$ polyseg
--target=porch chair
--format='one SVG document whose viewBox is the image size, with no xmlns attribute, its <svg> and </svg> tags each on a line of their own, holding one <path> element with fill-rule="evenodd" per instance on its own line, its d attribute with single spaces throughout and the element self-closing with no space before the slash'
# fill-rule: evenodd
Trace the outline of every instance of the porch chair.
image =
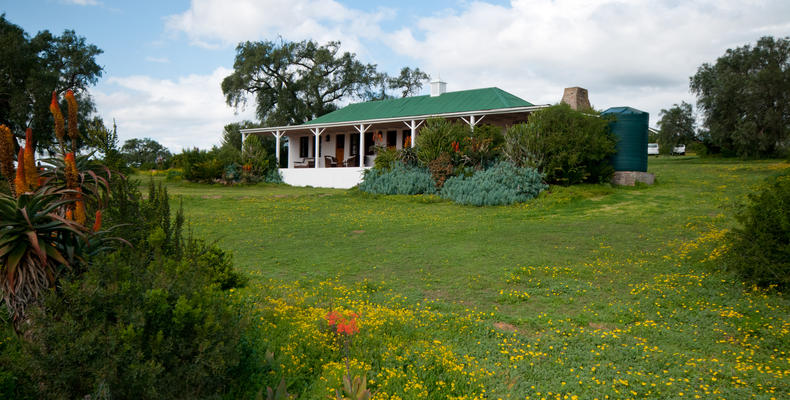
<svg viewBox="0 0 790 400">
<path fill-rule="evenodd" d="M 337 167 L 337 161 L 335 157 L 333 156 L 324 156 L 325 160 L 325 167 Z"/>
<path fill-rule="evenodd" d="M 359 157 L 358 155 L 352 155 L 344 160 L 343 165 L 345 167 L 358 167 Z"/>
</svg>

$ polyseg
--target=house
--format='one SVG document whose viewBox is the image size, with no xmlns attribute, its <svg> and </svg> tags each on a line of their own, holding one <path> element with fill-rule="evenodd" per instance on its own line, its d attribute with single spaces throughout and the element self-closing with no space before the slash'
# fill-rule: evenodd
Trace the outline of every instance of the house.
<svg viewBox="0 0 790 400">
<path fill-rule="evenodd" d="M 296 186 L 350 188 L 361 182 L 363 170 L 373 166 L 376 145 L 392 147 L 400 149 L 406 146 L 414 146 L 421 127 L 426 119 L 436 117 L 462 121 L 472 127 L 480 123 L 487 123 L 505 128 L 513 124 L 526 121 L 528 114 L 549 105 L 535 105 L 496 87 L 450 92 L 446 92 L 446 82 L 434 81 L 431 85 L 431 94 L 404 98 L 383 100 L 352 104 L 299 125 L 257 128 L 241 130 L 245 139 L 248 134 L 272 134 L 276 139 L 277 159 L 279 163 L 279 141 L 285 135 L 288 140 L 288 166 L 280 169 L 284 182 Z"/>
</svg>

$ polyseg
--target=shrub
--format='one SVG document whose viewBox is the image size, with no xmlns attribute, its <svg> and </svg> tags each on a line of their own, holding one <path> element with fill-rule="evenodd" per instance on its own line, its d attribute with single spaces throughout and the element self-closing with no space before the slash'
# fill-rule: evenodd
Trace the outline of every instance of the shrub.
<svg viewBox="0 0 790 400">
<path fill-rule="evenodd" d="M 534 168 L 524 167 L 518 167 L 508 161 L 502 161 L 491 168 L 475 172 L 471 177 L 458 176 L 448 179 L 441 191 L 441 196 L 460 204 L 481 206 L 486 205 L 506 205 L 526 201 L 535 197 L 549 186 L 542 182 L 542 176 Z"/>
<path fill-rule="evenodd" d="M 237 308 L 232 305 L 214 282 L 217 277 L 211 257 L 189 256 L 180 261 L 167 257 L 161 257 L 149 262 L 146 255 L 127 250 L 94 260 L 89 271 L 80 279 L 64 283 L 58 294 L 50 293 L 42 307 L 32 310 L 30 334 L 33 340 L 24 343 L 15 364 L 20 370 L 18 376 L 32 384 L 29 388 L 38 392 L 34 398 L 47 399 L 99 397 L 106 398 L 203 398 L 225 392 L 232 383 L 241 358 L 239 343 L 245 322 Z"/>
<path fill-rule="evenodd" d="M 398 151 L 397 156 L 398 160 L 402 162 L 405 166 L 414 167 L 418 166 L 419 162 L 417 156 L 417 152 L 416 147 L 412 147 L 408 146 Z"/>
<path fill-rule="evenodd" d="M 762 190 L 749 196 L 749 204 L 736 216 L 741 226 L 728 234 L 727 239 L 730 244 L 725 263 L 732 270 L 739 274 L 743 279 L 761 286 L 775 285 L 782 289 L 790 287 L 790 212 L 790 170 L 775 178 Z"/>
<path fill-rule="evenodd" d="M 438 157 L 428 163 L 428 168 L 432 178 L 434 181 L 437 189 L 441 189 L 447 179 L 453 175 L 454 169 L 451 156 L 447 153 L 443 153 Z"/>
<path fill-rule="evenodd" d="M 461 163 L 466 166 L 476 169 L 483 169 L 489 167 L 499 159 L 501 155 L 501 151 L 504 141 L 504 137 L 501 128 L 487 124 L 475 126 L 471 136 L 465 137 L 461 143 Z"/>
<path fill-rule="evenodd" d="M 276 162 L 268 153 L 261 137 L 257 135 L 249 135 L 243 143 L 242 160 L 244 165 L 249 165 L 251 168 L 251 172 L 253 175 L 263 177 L 271 169 L 276 169 Z"/>
<path fill-rule="evenodd" d="M 376 146 L 376 157 L 374 161 L 374 168 L 381 170 L 390 170 L 394 164 L 398 162 L 399 154 L 398 150 L 381 146 Z"/>
<path fill-rule="evenodd" d="M 273 168 L 268 171 L 264 179 L 265 183 L 283 183 L 283 179 L 281 174 L 278 168 Z"/>
<path fill-rule="evenodd" d="M 560 104 L 538 111 L 531 116 L 526 124 L 519 124 L 508 129 L 505 135 L 504 151 L 509 160 L 518 166 L 532 166 L 545 175 L 547 181 L 566 185 L 584 182 L 601 182 L 610 178 L 614 171 L 610 162 L 610 156 L 616 152 L 616 142 L 614 136 L 608 131 L 608 119 L 598 118 L 572 110 L 567 104 Z"/>
<path fill-rule="evenodd" d="M 372 168 L 364 172 L 363 179 L 359 186 L 360 190 L 370 193 L 379 194 L 406 194 L 410 195 L 419 194 L 432 194 L 436 191 L 434 182 L 430 174 L 426 169 L 418 167 L 408 167 L 400 162 L 393 162 L 391 170 Z"/>
<path fill-rule="evenodd" d="M 421 164 L 426 166 L 432 161 L 438 158 L 443 154 L 453 154 L 455 151 L 453 143 L 460 143 L 464 138 L 470 135 L 468 128 L 462 124 L 449 122 L 445 119 L 433 118 L 427 120 L 424 127 L 420 131 L 416 144 L 417 150 L 417 157 Z"/>
</svg>

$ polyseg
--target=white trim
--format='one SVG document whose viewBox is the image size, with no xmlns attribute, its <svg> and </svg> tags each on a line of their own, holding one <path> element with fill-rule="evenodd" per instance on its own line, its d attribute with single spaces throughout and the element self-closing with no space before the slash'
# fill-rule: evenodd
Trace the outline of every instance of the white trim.
<svg viewBox="0 0 790 400">
<path fill-rule="evenodd" d="M 277 131 L 311 130 L 315 128 L 322 128 L 343 127 L 357 125 L 372 124 L 394 122 L 441 117 L 445 118 L 460 117 L 475 115 L 506 114 L 534 111 L 549 107 L 549 104 L 541 105 L 487 110 L 480 110 L 460 112 L 418 115 L 410 116 L 349 121 L 320 124 L 300 125 L 291 125 L 263 128 L 253 128 L 240 130 L 244 133 L 269 133 Z"/>
</svg>

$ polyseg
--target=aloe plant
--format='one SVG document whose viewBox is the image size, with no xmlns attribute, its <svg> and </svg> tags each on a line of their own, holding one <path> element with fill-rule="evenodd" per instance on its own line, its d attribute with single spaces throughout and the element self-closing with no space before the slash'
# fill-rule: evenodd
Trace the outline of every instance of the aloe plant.
<svg viewBox="0 0 790 400">
<path fill-rule="evenodd" d="M 64 207 L 75 201 L 69 196 L 70 191 L 45 186 L 34 192 L 23 193 L 17 198 L 0 193 L 0 287 L 3 299 L 17 323 L 24 315 L 25 308 L 47 289 L 52 287 L 63 269 L 71 267 L 72 262 L 78 254 L 74 250 L 78 247 L 78 243 L 89 229 L 60 215 Z"/>
</svg>

